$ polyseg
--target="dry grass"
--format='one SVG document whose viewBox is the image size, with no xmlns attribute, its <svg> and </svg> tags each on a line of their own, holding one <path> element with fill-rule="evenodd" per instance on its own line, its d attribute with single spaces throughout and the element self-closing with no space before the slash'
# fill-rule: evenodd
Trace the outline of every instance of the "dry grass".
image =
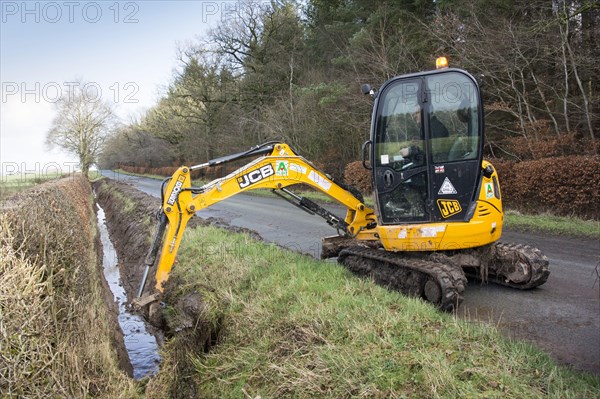
<svg viewBox="0 0 600 399">
<path fill-rule="evenodd" d="M 119 369 L 112 339 L 112 329 L 103 300 L 95 243 L 97 239 L 92 207 L 92 196 L 88 181 L 79 177 L 44 184 L 22 194 L 11 201 L 12 207 L 3 209 L 0 217 L 0 389 L 3 397 L 96 397 L 129 398 L 139 396 L 135 383 Z"/>
</svg>

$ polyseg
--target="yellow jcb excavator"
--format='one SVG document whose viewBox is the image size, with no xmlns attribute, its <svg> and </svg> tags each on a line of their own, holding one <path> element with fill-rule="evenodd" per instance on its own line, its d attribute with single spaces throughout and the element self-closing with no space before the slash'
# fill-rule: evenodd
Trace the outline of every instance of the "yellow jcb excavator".
<svg viewBox="0 0 600 399">
<path fill-rule="evenodd" d="M 483 159 L 483 111 L 478 83 L 464 70 L 444 67 L 436 70 L 400 76 L 387 81 L 376 91 L 365 85 L 362 91 L 374 97 L 370 138 L 363 146 L 363 165 L 372 171 L 375 209 L 366 205 L 360 192 L 333 179 L 300 156 L 285 143 L 273 142 L 263 144 L 243 152 L 215 159 L 199 165 L 180 168 L 162 184 L 162 203 L 156 235 L 145 262 L 146 268 L 139 290 L 137 303 L 142 306 L 158 298 L 173 266 L 186 224 L 195 213 L 239 193 L 256 189 L 268 189 L 310 213 L 318 215 L 338 231 L 337 236 L 323 238 L 322 258 L 337 257 L 338 262 L 357 274 L 369 276 L 378 282 L 407 294 L 421 297 L 444 310 L 455 310 L 462 301 L 467 275 L 521 289 L 529 289 L 543 284 L 549 276 L 548 261 L 538 249 L 527 246 L 499 243 L 503 222 L 502 198 L 497 173 L 492 165 Z M 190 171 L 212 167 L 245 158 L 255 158 L 251 162 L 230 174 L 199 187 L 192 187 Z M 326 194 L 347 208 L 345 217 L 338 217 L 311 200 L 297 195 L 288 187 L 302 183 Z M 149 272 L 154 266 L 160 250 L 154 293 L 141 298 Z"/>
</svg>

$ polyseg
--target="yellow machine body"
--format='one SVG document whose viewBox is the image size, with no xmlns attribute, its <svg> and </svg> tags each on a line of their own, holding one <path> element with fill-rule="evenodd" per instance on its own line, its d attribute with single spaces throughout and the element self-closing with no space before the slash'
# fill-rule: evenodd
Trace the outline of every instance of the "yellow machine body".
<svg viewBox="0 0 600 399">
<path fill-rule="evenodd" d="M 382 245 L 386 250 L 395 252 L 404 251 L 444 251 L 470 248 L 482 246 L 497 241 L 500 237 L 502 232 L 503 216 L 501 195 L 498 181 L 497 173 L 495 170 L 489 178 L 482 175 L 481 186 L 478 199 L 469 222 L 426 223 L 418 224 L 378 225 L 376 229 Z M 461 207 L 456 201 L 448 200 L 438 200 L 437 206 L 449 213 L 459 211 L 456 207 Z M 482 169 L 492 165 L 487 161 L 483 161 Z"/>
<path fill-rule="evenodd" d="M 154 241 L 145 261 L 146 268 L 138 293 L 140 300 L 150 268 L 157 264 L 155 291 L 162 292 L 173 266 L 186 225 L 195 213 L 238 194 L 257 189 L 268 189 L 309 213 L 319 216 L 338 231 L 338 235 L 323 239 L 322 257 L 335 257 L 354 272 L 383 280 L 388 285 L 395 284 L 399 290 L 425 298 L 444 310 L 455 309 L 461 302 L 467 273 L 486 279 L 489 274 L 499 283 L 521 289 L 529 289 L 543 284 L 549 276 L 547 259 L 535 248 L 499 243 L 503 225 L 502 197 L 497 173 L 491 164 L 483 159 L 483 107 L 478 85 L 474 77 L 462 70 L 443 68 L 437 71 L 399 76 L 386 81 L 378 91 L 363 86 L 363 92 L 375 97 L 370 138 L 363 146 L 363 166 L 372 170 L 374 207 L 367 206 L 357 190 L 337 182 L 294 151 L 285 143 L 271 141 L 244 152 L 221 157 L 193 167 L 182 166 L 163 183 L 160 219 Z M 244 158 L 254 158 L 249 163 L 226 176 L 199 187 L 192 186 L 191 172 Z M 329 196 L 347 210 L 343 218 L 287 188 L 302 183 Z M 160 293 L 145 297 L 151 302 Z M 430 255 L 439 250 L 444 256 Z"/>
<path fill-rule="evenodd" d="M 495 241 L 500 237 L 502 229 L 502 207 L 498 185 L 494 186 L 492 180 L 496 174 L 488 178 L 482 177 L 481 191 L 476 210 L 469 222 L 430 223 L 397 225 L 377 225 L 375 212 L 303 158 L 295 154 L 288 145 L 281 143 L 275 146 L 271 154 L 260 157 L 225 177 L 213 181 L 202 187 L 203 192 L 194 195 L 191 189 L 192 183 L 190 168 L 185 166 L 179 168 L 173 175 L 164 191 L 163 211 L 168 219 L 168 223 L 156 272 L 156 289 L 162 292 L 163 283 L 167 280 L 175 259 L 186 225 L 194 213 L 233 196 L 250 190 L 261 189 L 272 189 L 277 190 L 297 184 L 305 184 L 328 195 L 347 209 L 345 220 L 348 235 L 358 241 L 378 241 L 385 250 L 394 252 L 403 251 L 432 251 L 461 249 L 481 246 Z M 490 164 L 484 161 L 484 167 Z M 490 194 L 490 187 L 495 191 Z"/>
</svg>

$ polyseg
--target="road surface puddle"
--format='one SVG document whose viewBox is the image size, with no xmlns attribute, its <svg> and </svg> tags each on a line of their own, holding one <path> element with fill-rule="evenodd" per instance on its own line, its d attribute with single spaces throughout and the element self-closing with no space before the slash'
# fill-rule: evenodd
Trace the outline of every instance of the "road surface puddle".
<svg viewBox="0 0 600 399">
<path fill-rule="evenodd" d="M 97 203 L 97 218 L 103 250 L 103 268 L 105 278 L 111 290 L 119 311 L 118 322 L 123 334 L 123 342 L 133 370 L 133 378 L 138 380 L 155 374 L 159 370 L 160 357 L 158 353 L 158 345 L 155 336 L 147 331 L 143 318 L 135 314 L 130 313 L 126 305 L 127 298 L 126 293 L 121 281 L 117 254 L 109 235 L 105 220 L 105 212 Z"/>
</svg>

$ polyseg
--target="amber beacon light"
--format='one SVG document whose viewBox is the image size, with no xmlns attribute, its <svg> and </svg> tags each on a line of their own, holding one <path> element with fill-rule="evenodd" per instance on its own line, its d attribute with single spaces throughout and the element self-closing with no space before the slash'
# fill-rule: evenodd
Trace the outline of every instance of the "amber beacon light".
<svg viewBox="0 0 600 399">
<path fill-rule="evenodd" d="M 436 69 L 440 69 L 447 68 L 448 66 L 448 61 L 446 57 L 438 57 L 436 60 Z"/>
</svg>

